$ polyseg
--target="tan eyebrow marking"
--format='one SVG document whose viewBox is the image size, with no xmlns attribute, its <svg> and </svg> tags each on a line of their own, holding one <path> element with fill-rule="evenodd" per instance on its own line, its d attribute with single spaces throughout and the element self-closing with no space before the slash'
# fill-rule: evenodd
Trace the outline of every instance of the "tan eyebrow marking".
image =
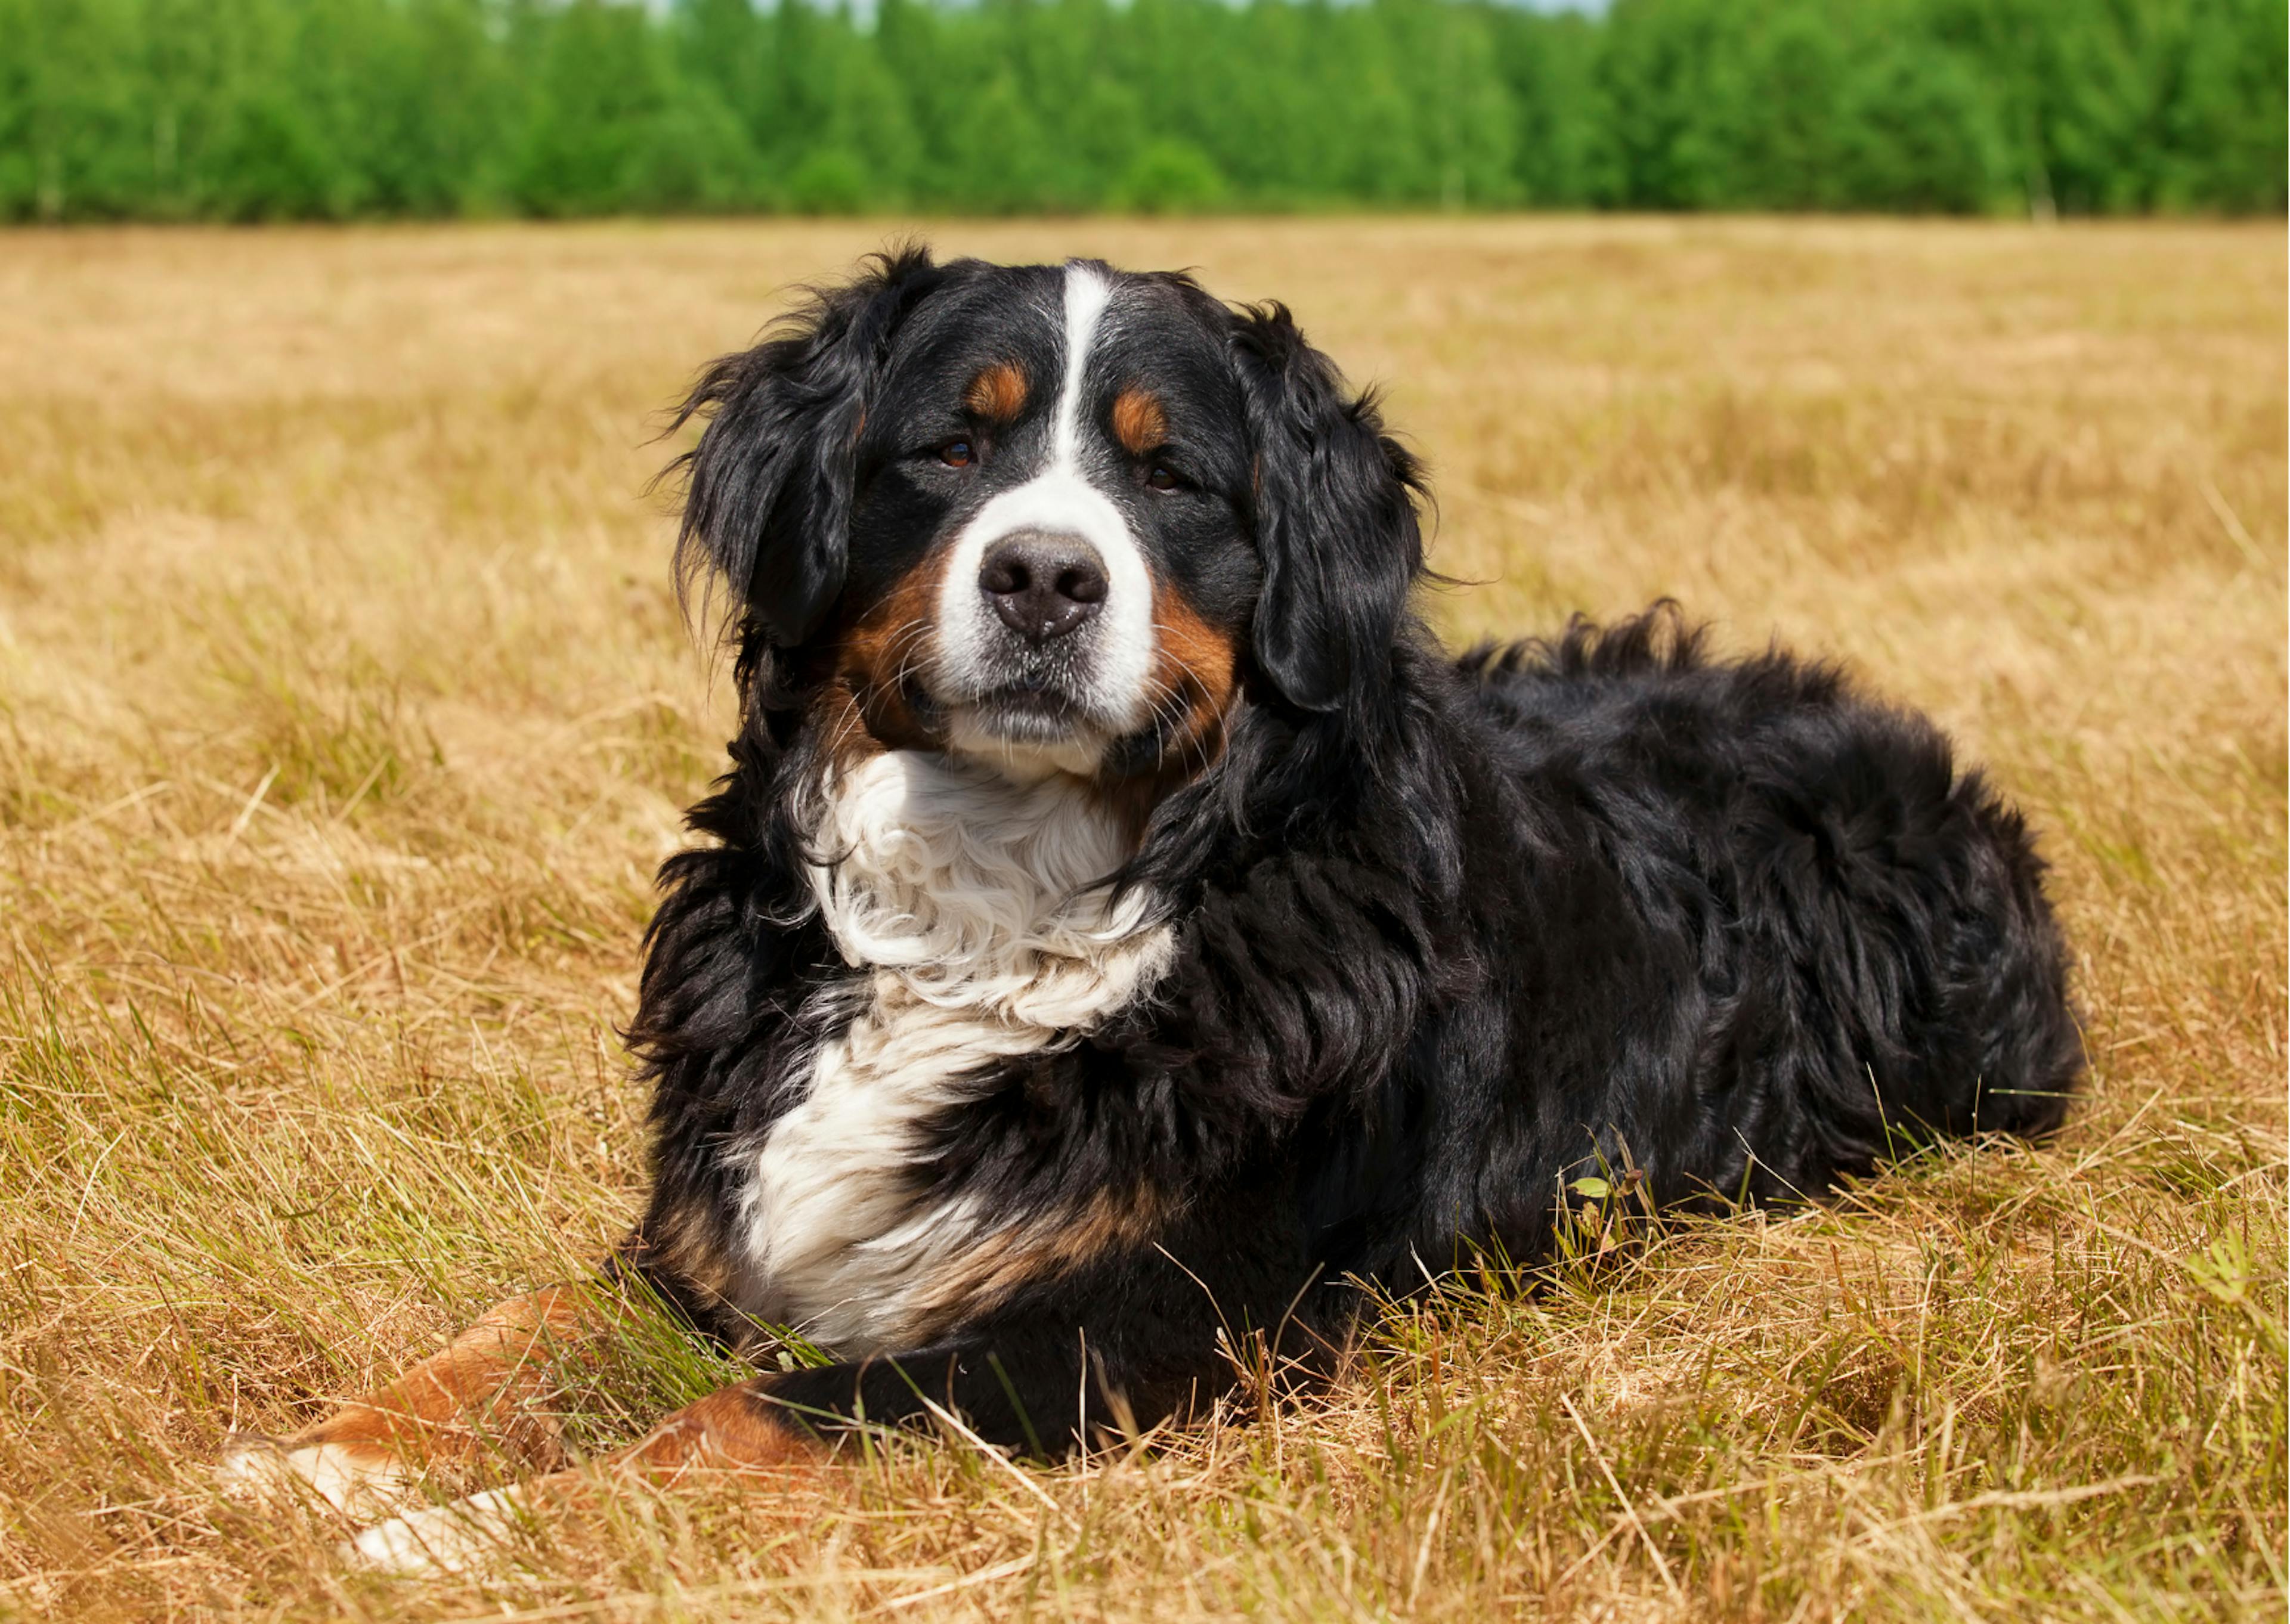
<svg viewBox="0 0 2290 1624">
<path fill-rule="evenodd" d="M 971 382 L 964 396 L 965 406 L 980 416 L 996 423 L 1006 424 L 1015 420 L 1024 409 L 1028 396 L 1028 387 L 1024 375 L 1015 364 L 1003 361 L 985 367 Z"/>
<path fill-rule="evenodd" d="M 1112 408 L 1112 426 L 1117 442 L 1133 456 L 1142 456 L 1162 444 L 1167 435 L 1167 418 L 1159 399 L 1149 392 L 1134 385 L 1125 388 L 1117 396 Z"/>
</svg>

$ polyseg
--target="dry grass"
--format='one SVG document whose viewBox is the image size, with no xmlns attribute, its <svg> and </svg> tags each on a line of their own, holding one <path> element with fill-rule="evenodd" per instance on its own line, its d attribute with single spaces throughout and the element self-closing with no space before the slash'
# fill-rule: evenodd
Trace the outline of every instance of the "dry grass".
<svg viewBox="0 0 2290 1624">
<path fill-rule="evenodd" d="M 607 1525 L 543 1529 L 522 1564 L 481 1582 L 387 1583 L 346 1573 L 319 1516 L 257 1516 L 218 1500 L 205 1473 L 226 1428 L 292 1427 L 334 1395 L 401 1366 L 496 1296 L 595 1256 L 637 1197 L 640 1106 L 612 1031 L 627 1012 L 651 873 L 717 759 L 724 698 L 672 612 L 646 421 L 696 364 L 749 334 L 789 281 L 832 270 L 887 234 L 874 226 L 706 226 L 0 236 L 0 1618 L 1404 1617 L 2281 1616 L 2285 1592 L 2285 255 L 2281 229 L 1835 224 L 1237 222 L 942 227 L 948 248 L 1194 265 L 1223 293 L 1283 296 L 1357 377 L 1389 380 L 1394 412 L 1440 474 L 1443 567 L 1487 583 L 1440 602 L 1459 636 L 1677 595 L 1739 647 L 1779 632 L 1938 712 L 2032 810 L 2057 865 L 2095 1062 L 2090 1099 L 2055 1146 L 1935 1156 L 1807 1216 L 1671 1228 L 1533 1295 L 1461 1292 L 1396 1312 L 1332 1404 L 1056 1472 L 1020 1471 L 960 1447 L 887 1449 L 848 1502 L 777 1507 L 751 1493 L 621 1501 Z M 709 1378 L 695 1361 L 628 1362 L 623 1403 L 655 1402 Z M 600 1399 L 597 1436 L 634 1424 Z"/>
</svg>

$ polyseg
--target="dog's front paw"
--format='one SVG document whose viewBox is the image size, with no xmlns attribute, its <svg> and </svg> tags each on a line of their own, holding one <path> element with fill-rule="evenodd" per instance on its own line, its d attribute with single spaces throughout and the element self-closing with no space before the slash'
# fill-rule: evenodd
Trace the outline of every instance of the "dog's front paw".
<svg viewBox="0 0 2290 1624">
<path fill-rule="evenodd" d="M 516 1489 L 487 1491 L 449 1504 L 407 1511 L 364 1531 L 343 1548 L 345 1557 L 354 1564 L 379 1572 L 406 1576 L 463 1572 L 500 1557 L 516 1526 L 524 1506 Z"/>
<path fill-rule="evenodd" d="M 384 1446 L 370 1443 L 331 1442 L 296 1446 L 260 1434 L 237 1433 L 226 1438 L 217 1477 L 224 1492 L 238 1499 L 264 1500 L 314 1495 L 344 1516 L 363 1520 L 387 1516 L 403 1505 L 415 1489 L 415 1476 L 397 1456 Z"/>
</svg>

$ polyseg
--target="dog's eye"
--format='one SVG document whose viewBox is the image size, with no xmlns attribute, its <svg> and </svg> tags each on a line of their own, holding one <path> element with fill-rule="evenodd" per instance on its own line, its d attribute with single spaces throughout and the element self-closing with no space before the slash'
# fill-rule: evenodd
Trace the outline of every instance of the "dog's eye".
<svg viewBox="0 0 2290 1624">
<path fill-rule="evenodd" d="M 939 446 L 937 453 L 941 460 L 948 466 L 959 468 L 970 466 L 974 460 L 974 446 L 969 439 L 958 438 Z"/>
<path fill-rule="evenodd" d="M 1150 466 L 1145 481 L 1152 490 L 1165 492 L 1175 490 L 1182 484 L 1181 476 L 1166 464 L 1157 462 Z"/>
</svg>

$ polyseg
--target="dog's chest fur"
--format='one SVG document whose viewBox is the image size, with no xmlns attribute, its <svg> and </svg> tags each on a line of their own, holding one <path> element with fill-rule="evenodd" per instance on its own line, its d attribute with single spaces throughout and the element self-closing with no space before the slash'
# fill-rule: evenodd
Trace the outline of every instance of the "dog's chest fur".
<svg viewBox="0 0 2290 1624">
<path fill-rule="evenodd" d="M 861 762 L 821 794 L 813 812 L 811 887 L 850 972 L 848 1022 L 809 1056 L 807 1087 L 795 1106 L 733 1152 L 741 1192 L 734 1244 L 740 1307 L 847 1356 L 885 1349 L 917 1333 L 980 1244 L 1048 1216 L 988 1211 L 971 1196 L 930 1192 L 923 1124 L 970 1098 L 982 1074 L 1016 1056 L 1066 1044 L 1149 990 L 1172 956 L 1172 933 L 1142 894 L 1110 903 L 1102 889 L 1085 890 L 1125 856 L 1119 830 L 1080 784 L 1059 776 L 1024 785 L 945 756 L 892 751 Z"/>
</svg>

